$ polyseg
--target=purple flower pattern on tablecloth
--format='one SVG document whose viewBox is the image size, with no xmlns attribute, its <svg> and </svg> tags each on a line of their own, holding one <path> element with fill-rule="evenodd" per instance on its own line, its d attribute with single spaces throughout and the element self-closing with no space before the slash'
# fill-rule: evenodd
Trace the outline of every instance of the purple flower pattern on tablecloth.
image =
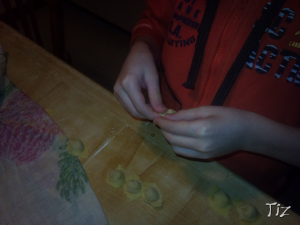
<svg viewBox="0 0 300 225">
<path fill-rule="evenodd" d="M 18 166 L 24 163 L 28 163 L 38 158 L 43 153 L 51 147 L 57 134 L 63 134 L 59 127 L 57 125 L 43 109 L 35 102 L 19 90 L 18 90 L 8 96 L 0 110 L 0 157 L 13 162 Z"/>
</svg>

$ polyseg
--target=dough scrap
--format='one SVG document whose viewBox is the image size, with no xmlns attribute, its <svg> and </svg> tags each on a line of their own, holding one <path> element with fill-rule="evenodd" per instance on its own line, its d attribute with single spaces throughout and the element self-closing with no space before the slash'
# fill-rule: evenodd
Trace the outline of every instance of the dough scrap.
<svg viewBox="0 0 300 225">
<path fill-rule="evenodd" d="M 142 186 L 142 182 L 139 177 L 140 176 L 134 175 L 132 175 L 127 179 L 126 184 L 125 186 L 124 184 L 124 192 L 127 196 L 131 202 L 135 201 L 139 199 L 141 195 Z"/>
<path fill-rule="evenodd" d="M 144 183 L 142 187 L 142 197 L 145 202 L 153 206 L 154 207 L 161 207 L 163 203 L 163 195 L 159 188 L 158 187 L 156 183 Z"/>
<path fill-rule="evenodd" d="M 74 138 L 70 138 L 67 143 L 67 147 L 66 148 L 69 153 L 80 158 L 87 158 L 88 156 L 88 152 L 81 140 Z"/>
<path fill-rule="evenodd" d="M 258 211 L 256 207 L 251 204 L 244 201 L 239 200 L 235 200 L 234 203 L 235 206 L 240 217 L 244 222 L 245 225 L 259 225 L 263 224 L 263 220 L 261 215 Z"/>
<path fill-rule="evenodd" d="M 121 165 L 117 165 L 119 166 L 114 170 L 111 170 L 108 174 L 106 180 L 108 184 L 112 186 L 112 187 L 116 189 L 122 187 L 125 182 L 126 178 L 125 169 Z"/>
<path fill-rule="evenodd" d="M 207 198 L 209 205 L 212 209 L 220 215 L 226 217 L 228 217 L 230 214 L 232 207 L 232 203 L 229 195 L 221 189 L 216 185 L 215 185 L 213 186 L 212 186 L 208 197 Z"/>
<path fill-rule="evenodd" d="M 165 117 L 165 114 L 172 114 L 176 113 L 176 111 L 172 109 L 168 109 L 165 113 L 159 113 L 160 116 Z"/>
</svg>

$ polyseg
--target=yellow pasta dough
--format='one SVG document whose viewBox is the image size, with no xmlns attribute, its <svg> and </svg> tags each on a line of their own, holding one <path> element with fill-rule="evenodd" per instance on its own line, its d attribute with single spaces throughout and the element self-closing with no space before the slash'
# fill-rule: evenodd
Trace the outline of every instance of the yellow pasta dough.
<svg viewBox="0 0 300 225">
<path fill-rule="evenodd" d="M 234 206 L 235 204 L 238 213 L 240 217 L 244 222 L 245 225 L 261 225 L 263 222 L 263 220 L 260 214 L 256 208 L 256 207 L 251 204 L 240 200 L 236 200 L 235 202 L 234 200 Z"/>
<path fill-rule="evenodd" d="M 141 195 L 142 183 L 142 182 L 139 177 L 140 176 L 134 175 L 133 175 L 129 177 L 126 182 L 126 185 L 124 185 L 124 192 L 127 196 L 131 202 L 138 200 Z"/>
<path fill-rule="evenodd" d="M 122 187 L 123 185 L 124 191 L 124 192 L 132 203 L 137 200 L 142 196 L 142 199 L 147 203 L 152 206 L 157 208 L 162 206 L 163 204 L 163 195 L 161 191 L 158 187 L 156 183 L 142 183 L 142 182 L 139 176 L 135 175 L 130 175 L 132 176 L 127 177 L 125 170 L 121 165 L 117 165 L 119 166 L 114 170 L 111 170 L 107 175 L 106 180 L 109 185 L 116 189 Z"/>
<path fill-rule="evenodd" d="M 70 138 L 67 143 L 67 147 L 66 148 L 69 153 L 80 158 L 87 158 L 88 156 L 88 152 L 81 140 L 74 138 Z"/>
<path fill-rule="evenodd" d="M 211 189 L 208 197 L 207 197 L 209 205 L 212 209 L 220 215 L 225 216 L 223 217 L 228 217 L 231 211 L 232 207 L 230 196 L 216 185 L 214 185 Z"/>
<path fill-rule="evenodd" d="M 158 187 L 156 183 L 144 183 L 142 187 L 142 197 L 145 202 L 153 206 L 154 207 L 161 207 L 163 203 L 163 195 L 159 188 Z"/>
<path fill-rule="evenodd" d="M 116 189 L 122 187 L 126 179 L 125 169 L 120 165 L 118 165 L 118 167 L 116 169 L 109 172 L 106 179 L 107 183 Z"/>
<path fill-rule="evenodd" d="M 162 115 L 160 116 L 165 117 L 165 114 L 172 114 L 176 113 L 176 111 L 172 109 L 168 109 L 165 113 L 159 113 L 159 115 Z"/>
</svg>

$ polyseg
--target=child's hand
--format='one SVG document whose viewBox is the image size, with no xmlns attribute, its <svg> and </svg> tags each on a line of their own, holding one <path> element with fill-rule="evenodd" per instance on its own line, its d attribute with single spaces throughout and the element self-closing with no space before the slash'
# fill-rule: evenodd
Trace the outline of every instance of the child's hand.
<svg viewBox="0 0 300 225">
<path fill-rule="evenodd" d="M 139 41 L 135 43 L 132 47 L 128 56 L 124 63 L 118 78 L 114 86 L 114 93 L 117 98 L 125 109 L 133 116 L 138 118 L 149 119 L 151 120 L 160 115 L 156 112 L 164 113 L 167 109 L 163 104 L 162 99 L 160 92 L 159 85 L 159 80 L 156 67 L 154 58 L 152 53 L 148 45 L 144 42 Z M 150 102 L 151 106 L 147 105 L 144 95 L 142 93 L 142 89 L 147 89 Z"/>
<path fill-rule="evenodd" d="M 247 119 L 251 113 L 246 111 L 226 107 L 206 106 L 185 110 L 181 110 L 174 114 L 167 114 L 165 118 L 155 118 L 154 123 L 160 127 L 164 136 L 172 146 L 175 153 L 188 157 L 206 159 L 213 158 L 228 154 L 232 152 L 243 148 L 247 138 Z"/>
</svg>

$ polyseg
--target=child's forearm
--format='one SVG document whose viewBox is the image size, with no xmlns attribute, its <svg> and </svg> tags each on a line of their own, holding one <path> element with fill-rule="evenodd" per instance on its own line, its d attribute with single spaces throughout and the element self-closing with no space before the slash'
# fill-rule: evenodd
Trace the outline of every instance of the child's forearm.
<svg viewBox="0 0 300 225">
<path fill-rule="evenodd" d="M 138 42 L 143 42 L 147 44 L 154 58 L 155 62 L 157 66 L 160 65 L 161 61 L 161 53 L 157 45 L 154 40 L 150 37 L 145 35 L 139 35 L 141 36 L 137 36 L 133 41 L 133 45 Z"/>
<path fill-rule="evenodd" d="M 246 143 L 245 150 L 252 152 L 261 154 L 269 156 L 288 163 L 295 166 L 300 167 L 300 128 L 293 127 L 278 123 L 269 119 L 256 114 L 253 114 L 248 122 L 249 131 L 248 136 Z"/>
</svg>

